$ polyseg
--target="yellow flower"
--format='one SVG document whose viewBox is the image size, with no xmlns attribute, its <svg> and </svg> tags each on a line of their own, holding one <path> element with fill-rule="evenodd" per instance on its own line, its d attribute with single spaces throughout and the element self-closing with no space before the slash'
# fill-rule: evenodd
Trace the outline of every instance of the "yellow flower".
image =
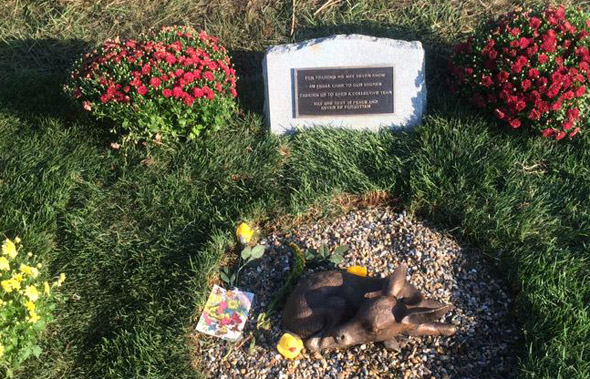
<svg viewBox="0 0 590 379">
<path fill-rule="evenodd" d="M 60 287 L 63 283 L 65 281 L 66 277 L 65 273 L 61 273 L 59 278 L 57 282 L 57 286 Z"/>
<path fill-rule="evenodd" d="M 32 277 L 35 278 L 38 276 L 39 272 L 37 268 L 29 266 L 25 264 L 21 264 L 20 266 L 20 270 L 22 273 Z"/>
<path fill-rule="evenodd" d="M 12 292 L 13 288 L 13 280 L 11 279 L 9 280 L 4 280 L 0 282 L 0 284 L 6 293 L 8 293 Z"/>
<path fill-rule="evenodd" d="M 243 222 L 237 227 L 236 234 L 238 238 L 242 244 L 246 244 L 250 242 L 254 234 L 254 231 L 247 223 Z"/>
<path fill-rule="evenodd" d="M 0 270 L 10 270 L 10 266 L 7 258 L 2 256 L 1 258 L 0 256 Z"/>
<path fill-rule="evenodd" d="M 35 286 L 28 285 L 25 290 L 25 294 L 30 300 L 34 302 L 34 301 L 38 300 L 39 296 L 39 293 Z"/>
<path fill-rule="evenodd" d="M 50 295 L 50 287 L 48 282 L 46 280 L 43 285 L 44 285 L 44 292 L 46 295 Z"/>
<path fill-rule="evenodd" d="M 2 253 L 3 255 L 7 255 L 11 258 L 15 258 L 17 255 L 17 251 L 14 242 L 9 239 L 6 239 L 3 244 L 2 247 Z"/>
<path fill-rule="evenodd" d="M 35 312 L 36 307 L 34 303 L 34 302 L 30 301 L 30 300 L 25 303 L 25 306 L 30 313 Z"/>
<path fill-rule="evenodd" d="M 14 283 L 15 288 L 19 289 L 20 288 L 20 284 L 23 280 L 23 274 L 21 273 L 17 273 L 19 274 L 13 274 L 12 278 L 11 279 L 15 284 Z"/>
<path fill-rule="evenodd" d="M 31 323 L 36 323 L 40 318 L 35 311 L 31 311 L 33 312 L 30 312 L 30 316 L 28 320 Z"/>
<path fill-rule="evenodd" d="M 4 347 L 1 343 L 0 345 L 0 356 L 1 358 L 4 354 Z"/>
</svg>

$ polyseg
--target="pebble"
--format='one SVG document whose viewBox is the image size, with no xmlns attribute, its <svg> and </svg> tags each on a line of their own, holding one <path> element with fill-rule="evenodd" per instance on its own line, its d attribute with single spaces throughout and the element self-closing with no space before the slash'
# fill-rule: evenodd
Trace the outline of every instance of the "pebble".
<svg viewBox="0 0 590 379">
<path fill-rule="evenodd" d="M 492 276 L 480 254 L 472 248 L 461 247 L 451 236 L 427 223 L 416 219 L 404 211 L 400 213 L 387 206 L 372 209 L 356 210 L 330 220 L 321 220 L 298 226 L 287 233 L 275 232 L 264 237 L 269 249 L 258 265 L 245 268 L 240 276 L 239 288 L 255 293 L 254 305 L 245 328 L 243 338 L 254 335 L 257 347 L 251 350 L 248 342 L 237 348 L 230 342 L 198 334 L 198 365 L 212 378 L 375 378 L 508 378 L 516 376 L 516 351 L 520 330 L 513 317 L 514 300 L 509 296 L 508 286 L 501 280 Z M 326 351 L 320 356 L 303 353 L 297 361 L 284 359 L 275 349 L 282 332 L 279 314 L 272 317 L 270 330 L 256 329 L 256 320 L 259 313 L 263 312 L 290 269 L 290 250 L 287 245 L 293 241 L 303 249 L 317 249 L 324 243 L 332 250 L 339 245 L 347 244 L 349 249 L 339 267 L 343 269 L 352 265 L 366 265 L 373 276 L 390 275 L 401 262 L 408 266 L 408 280 L 420 290 L 425 297 L 454 305 L 455 309 L 441 320 L 458 326 L 457 335 L 450 337 L 408 337 L 408 343 L 398 352 L 389 352 L 379 343 L 356 346 L 344 351 Z M 334 267 L 326 263 L 317 265 L 308 264 L 304 275 Z"/>
</svg>

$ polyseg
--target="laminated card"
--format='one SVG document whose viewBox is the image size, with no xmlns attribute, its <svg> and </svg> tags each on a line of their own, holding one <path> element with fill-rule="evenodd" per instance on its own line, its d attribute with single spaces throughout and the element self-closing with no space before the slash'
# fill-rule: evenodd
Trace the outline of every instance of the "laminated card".
<svg viewBox="0 0 590 379">
<path fill-rule="evenodd" d="M 240 338 L 252 304 L 254 294 L 236 289 L 230 290 L 226 290 L 216 285 L 214 285 L 196 328 L 197 331 L 224 339 L 230 341 L 236 341 Z"/>
</svg>

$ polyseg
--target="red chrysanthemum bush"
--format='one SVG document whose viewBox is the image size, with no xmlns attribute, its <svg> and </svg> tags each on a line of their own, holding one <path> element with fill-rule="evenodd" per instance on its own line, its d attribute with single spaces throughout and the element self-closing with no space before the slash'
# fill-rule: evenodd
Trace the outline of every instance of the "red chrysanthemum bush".
<svg viewBox="0 0 590 379">
<path fill-rule="evenodd" d="M 451 67 L 453 90 L 471 99 L 477 107 L 487 109 L 503 122 L 513 128 L 525 126 L 539 130 L 543 136 L 560 140 L 567 136 L 572 137 L 581 131 L 581 120 L 586 118 L 590 103 L 588 85 L 590 81 L 590 15 L 582 10 L 562 7 L 548 7 L 539 11 L 524 10 L 508 13 L 495 22 L 482 27 L 470 38 L 456 46 L 451 62 Z"/>
<path fill-rule="evenodd" d="M 138 40 L 107 40 L 93 52 L 85 55 L 74 68 L 65 90 L 81 104 L 83 108 L 99 118 L 111 119 L 116 123 L 115 130 L 120 129 L 127 133 L 126 138 L 130 140 L 157 138 L 172 139 L 185 136 L 192 139 L 203 133 L 217 130 L 223 126 L 235 111 L 236 76 L 226 49 L 218 44 L 216 38 L 186 26 L 172 26 L 143 36 Z"/>
</svg>

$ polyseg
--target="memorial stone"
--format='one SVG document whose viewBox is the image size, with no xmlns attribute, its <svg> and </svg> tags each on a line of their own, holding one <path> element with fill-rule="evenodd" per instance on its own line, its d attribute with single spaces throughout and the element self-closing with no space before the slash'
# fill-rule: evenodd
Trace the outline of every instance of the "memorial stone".
<svg viewBox="0 0 590 379">
<path fill-rule="evenodd" d="M 267 50 L 263 64 L 263 71 L 265 83 L 265 113 L 272 132 L 278 134 L 290 132 L 299 126 L 306 127 L 321 125 L 354 129 L 377 130 L 382 127 L 398 128 L 410 128 L 420 123 L 426 106 L 426 90 L 424 70 L 424 51 L 420 42 L 411 42 L 360 35 L 338 35 L 294 44 L 273 46 Z"/>
</svg>

